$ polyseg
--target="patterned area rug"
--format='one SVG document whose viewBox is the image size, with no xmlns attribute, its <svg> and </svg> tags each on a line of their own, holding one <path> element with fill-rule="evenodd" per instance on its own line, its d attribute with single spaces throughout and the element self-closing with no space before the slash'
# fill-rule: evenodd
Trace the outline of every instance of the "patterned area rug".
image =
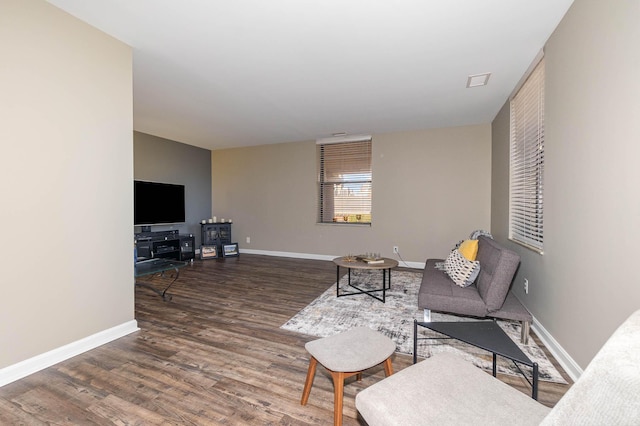
<svg viewBox="0 0 640 426">
<path fill-rule="evenodd" d="M 417 307 L 417 295 L 422 275 L 414 272 L 400 271 L 392 271 L 391 289 L 386 291 L 386 304 L 364 294 L 337 298 L 335 284 L 284 324 L 281 328 L 313 336 L 324 337 L 344 331 L 357 326 L 367 326 L 386 335 L 396 342 L 398 352 L 411 355 L 413 351 L 413 320 L 423 321 L 423 311 Z M 486 351 L 453 339 L 441 340 L 419 340 L 418 357 L 427 357 L 439 352 L 456 352 L 479 367 L 491 371 L 492 367 L 492 355 Z M 540 380 L 562 383 L 566 382 L 545 355 L 541 348 L 531 338 L 526 346 L 520 343 L 520 323 L 501 320 L 497 322 L 512 340 L 517 344 L 528 357 L 539 364 L 539 376 Z M 381 287 L 381 271 L 352 270 L 352 284 L 364 289 Z M 505 374 L 515 375 L 519 374 L 512 362 L 498 356 L 498 371 Z M 432 321 L 476 321 L 479 319 L 436 313 L 432 313 Z M 420 337 L 444 337 L 424 328 L 419 328 Z M 350 292 L 345 275 L 340 282 L 341 292 Z M 531 371 L 528 367 L 522 366 L 524 371 Z"/>
</svg>

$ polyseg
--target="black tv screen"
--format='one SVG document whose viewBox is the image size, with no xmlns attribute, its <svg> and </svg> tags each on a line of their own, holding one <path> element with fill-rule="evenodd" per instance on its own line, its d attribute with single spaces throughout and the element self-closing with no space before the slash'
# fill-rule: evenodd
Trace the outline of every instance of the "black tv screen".
<svg viewBox="0 0 640 426">
<path fill-rule="evenodd" d="M 134 180 L 134 225 L 152 225 L 157 224 L 180 223 L 185 222 L 185 186 L 181 185 L 153 182 L 142 181 Z"/>
</svg>

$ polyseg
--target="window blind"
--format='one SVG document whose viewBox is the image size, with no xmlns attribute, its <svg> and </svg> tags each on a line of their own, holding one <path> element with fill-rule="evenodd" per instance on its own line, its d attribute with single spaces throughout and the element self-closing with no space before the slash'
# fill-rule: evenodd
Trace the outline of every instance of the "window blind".
<svg viewBox="0 0 640 426">
<path fill-rule="evenodd" d="M 510 218 L 509 231 L 510 239 L 523 245 L 542 253 L 543 247 L 543 221 L 544 156 L 544 58 L 537 65 L 517 93 L 510 102 Z"/>
<path fill-rule="evenodd" d="M 319 165 L 318 218 L 319 223 L 358 223 L 371 224 L 372 186 L 371 151 L 371 139 L 362 141 L 335 143 L 321 143 L 317 145 Z"/>
</svg>

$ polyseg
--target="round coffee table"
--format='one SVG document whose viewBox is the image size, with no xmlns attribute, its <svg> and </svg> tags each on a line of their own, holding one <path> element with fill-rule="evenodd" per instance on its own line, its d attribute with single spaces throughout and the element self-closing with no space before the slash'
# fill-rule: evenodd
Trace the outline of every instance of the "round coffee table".
<svg viewBox="0 0 640 426">
<path fill-rule="evenodd" d="M 333 263 L 337 265 L 336 296 L 340 297 L 361 294 L 366 294 L 385 303 L 386 290 L 390 289 L 391 285 L 391 269 L 398 266 L 398 261 L 388 258 L 379 258 L 383 262 L 375 263 L 369 263 L 362 260 L 348 261 L 344 256 L 333 259 Z M 351 269 L 382 270 L 382 288 L 377 288 L 369 290 L 362 289 L 356 286 L 351 283 Z M 340 293 L 340 267 L 347 268 L 348 281 L 348 285 L 359 291 Z M 376 293 L 382 292 L 381 299 Z"/>
</svg>

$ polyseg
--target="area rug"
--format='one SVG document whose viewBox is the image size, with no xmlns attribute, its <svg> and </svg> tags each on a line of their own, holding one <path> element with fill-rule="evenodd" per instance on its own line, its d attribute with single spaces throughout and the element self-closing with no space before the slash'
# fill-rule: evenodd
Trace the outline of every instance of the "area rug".
<svg viewBox="0 0 640 426">
<path fill-rule="evenodd" d="M 417 307 L 417 295 L 422 276 L 418 273 L 405 271 L 393 271 L 391 279 L 391 289 L 386 291 L 386 304 L 364 294 L 336 298 L 335 283 L 320 296 L 280 327 L 284 329 L 318 337 L 326 337 L 359 326 L 366 326 L 385 334 L 396 343 L 396 352 L 413 355 L 413 320 L 423 321 L 423 311 Z M 453 339 L 441 340 L 428 339 L 419 341 L 418 356 L 425 358 L 440 352 L 455 352 L 479 367 L 491 371 L 492 367 L 492 354 L 486 351 Z M 520 342 L 520 322 L 498 320 L 498 324 L 529 358 L 539 364 L 539 380 L 561 383 L 567 383 L 531 337 L 527 346 Z M 354 285 L 364 289 L 381 287 L 381 271 L 353 270 L 351 278 Z M 498 356 L 498 372 L 518 376 L 518 369 L 509 361 Z M 433 312 L 431 321 L 476 321 L 479 319 L 443 314 Z M 419 328 L 420 337 L 444 337 L 428 329 Z M 340 280 L 340 293 L 355 291 L 347 286 L 347 276 Z M 522 366 L 523 371 L 531 371 L 526 366 Z"/>
</svg>

